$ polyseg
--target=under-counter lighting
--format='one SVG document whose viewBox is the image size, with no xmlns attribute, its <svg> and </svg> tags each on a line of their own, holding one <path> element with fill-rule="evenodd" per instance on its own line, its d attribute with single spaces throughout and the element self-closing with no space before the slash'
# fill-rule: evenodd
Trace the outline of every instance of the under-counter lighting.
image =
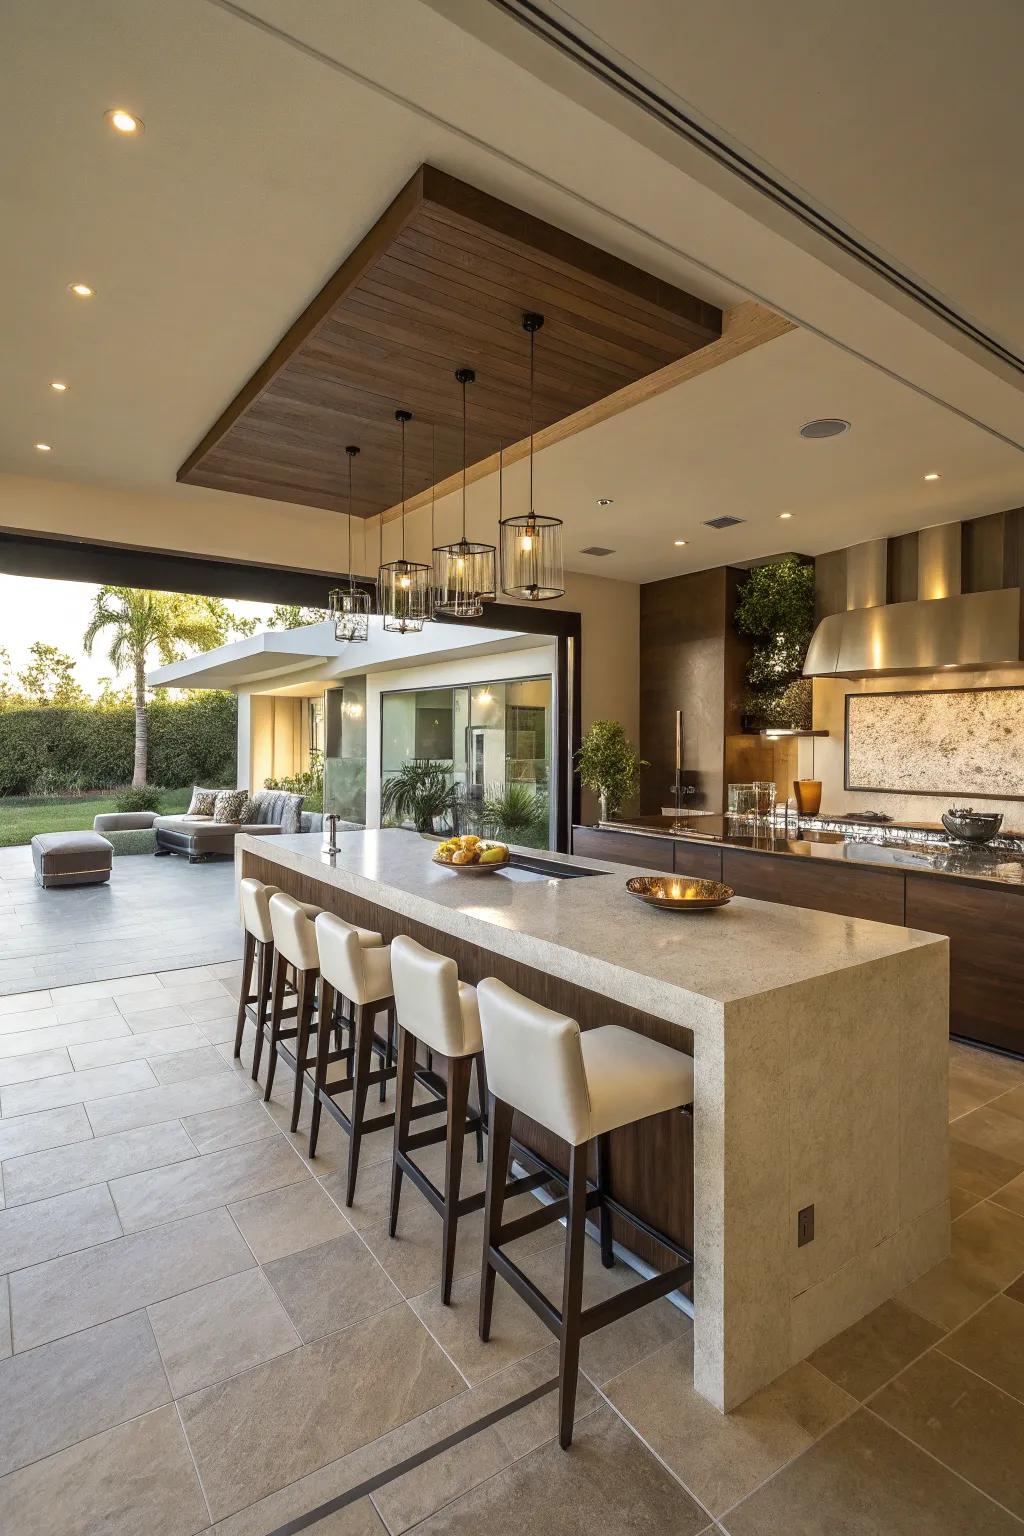
<svg viewBox="0 0 1024 1536">
<path fill-rule="evenodd" d="M 50 444 L 43 442 L 37 442 L 33 445 L 37 451 L 47 453 L 52 451 Z"/>
<path fill-rule="evenodd" d="M 90 298 L 94 296 L 95 290 L 89 285 L 83 282 L 74 282 L 68 285 L 70 293 L 80 298 Z"/>
<path fill-rule="evenodd" d="M 68 386 L 66 382 L 55 380 L 50 383 L 51 390 L 58 393 L 63 393 L 68 390 Z"/>
<path fill-rule="evenodd" d="M 131 136 L 141 134 L 144 130 L 144 122 L 124 107 L 112 108 L 104 114 L 104 121 L 118 133 L 124 136 Z"/>
<path fill-rule="evenodd" d="M 924 475 L 925 481 L 938 481 L 940 477 L 939 473 L 935 472 L 930 472 Z"/>
</svg>

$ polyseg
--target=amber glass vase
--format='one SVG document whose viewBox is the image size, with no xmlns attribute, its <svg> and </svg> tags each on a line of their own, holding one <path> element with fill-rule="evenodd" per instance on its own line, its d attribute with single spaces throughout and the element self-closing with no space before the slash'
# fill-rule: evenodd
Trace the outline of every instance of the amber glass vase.
<svg viewBox="0 0 1024 1536">
<path fill-rule="evenodd" d="M 811 816 L 817 815 L 820 809 L 822 794 L 822 781 L 811 779 L 798 779 L 793 782 L 793 787 L 798 813 L 802 815 Z"/>
</svg>

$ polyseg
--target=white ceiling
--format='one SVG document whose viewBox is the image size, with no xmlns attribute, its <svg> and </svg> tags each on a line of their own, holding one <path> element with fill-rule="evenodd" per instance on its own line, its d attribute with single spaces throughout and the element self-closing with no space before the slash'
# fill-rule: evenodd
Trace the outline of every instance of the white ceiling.
<svg viewBox="0 0 1024 1536">
<path fill-rule="evenodd" d="M 124 488 L 173 491 L 176 466 L 419 163 L 427 159 L 723 305 L 754 292 L 856 354 L 809 333 L 787 337 L 544 453 L 538 486 L 548 506 L 566 517 L 569 567 L 638 579 L 793 547 L 809 551 L 1024 501 L 1024 457 L 997 434 L 1024 441 L 1024 396 L 995 369 L 798 238 L 688 162 L 592 83 L 578 89 L 568 66 L 452 24 L 445 11 L 493 20 L 482 1 L 249 0 L 248 16 L 212 0 L 9 0 L 0 11 L 0 134 L 19 149 L 0 160 L 0 268 L 4 345 L 0 358 L 0 470 Z M 875 0 L 851 24 L 849 7 L 793 0 L 788 34 L 762 35 L 773 9 L 745 0 L 728 10 L 663 0 L 573 0 L 573 9 L 741 139 L 758 135 L 764 157 L 1006 339 L 1019 339 L 1020 200 L 1004 152 L 1021 98 L 1006 91 L 1014 7 L 981 0 L 1000 46 L 910 31 Z M 794 435 L 803 419 L 833 412 L 855 421 L 847 439 L 808 445 Z M 115 139 L 101 119 L 113 104 L 130 105 L 148 125 L 139 141 Z M 698 525 L 721 509 L 747 518 L 744 528 L 716 535 Z M 618 555 L 599 562 L 576 553 L 584 543 L 609 543 Z M 65 286 L 82 277 L 98 289 L 94 301 L 74 301 Z M 939 96 L 962 59 L 956 95 Z M 933 487 L 919 479 L 932 466 L 944 477 Z M 54 377 L 72 386 L 59 398 L 47 386 Z M 595 507 L 597 495 L 616 497 L 607 514 Z M 928 69 L 914 69 L 915 37 Z"/>
</svg>

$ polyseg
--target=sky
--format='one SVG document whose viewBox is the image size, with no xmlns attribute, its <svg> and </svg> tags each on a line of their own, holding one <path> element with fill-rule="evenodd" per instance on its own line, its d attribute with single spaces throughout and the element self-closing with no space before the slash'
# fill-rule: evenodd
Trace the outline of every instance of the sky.
<svg viewBox="0 0 1024 1536">
<path fill-rule="evenodd" d="M 102 636 L 97 640 L 91 659 L 84 654 L 82 637 L 89 620 L 98 585 L 0 574 L 0 645 L 9 652 L 14 673 L 21 670 L 28 660 L 29 648 L 34 641 L 42 640 L 71 655 L 76 661 L 76 677 L 87 693 L 94 695 L 99 691 L 101 677 L 109 677 L 121 686 L 130 680 L 127 674 L 115 675 L 107 653 L 107 643 Z M 263 618 L 270 616 L 272 604 L 232 602 L 227 605 L 241 616 Z M 159 664 L 155 656 L 152 665 Z"/>
</svg>

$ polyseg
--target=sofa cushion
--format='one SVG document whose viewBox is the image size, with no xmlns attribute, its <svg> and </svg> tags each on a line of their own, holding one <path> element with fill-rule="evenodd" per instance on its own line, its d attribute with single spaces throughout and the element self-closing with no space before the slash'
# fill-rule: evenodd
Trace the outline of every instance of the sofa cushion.
<svg viewBox="0 0 1024 1536">
<path fill-rule="evenodd" d="M 255 808 L 256 814 L 251 819 L 265 825 L 275 825 L 280 827 L 282 833 L 296 833 L 300 831 L 300 819 L 304 796 L 285 791 L 264 789 L 255 796 L 250 812 Z"/>
<path fill-rule="evenodd" d="M 187 814 L 194 815 L 213 816 L 217 797 L 219 791 L 194 787 Z"/>
<path fill-rule="evenodd" d="M 102 813 L 93 818 L 93 830 L 99 834 L 114 831 L 143 830 L 152 828 L 157 819 L 157 813 L 150 811 L 140 811 L 138 812 L 124 812 Z"/>
<path fill-rule="evenodd" d="M 219 824 L 232 823 L 237 824 L 241 822 L 249 800 L 249 792 L 245 789 L 221 790 L 216 797 L 213 818 L 214 822 Z"/>
</svg>

